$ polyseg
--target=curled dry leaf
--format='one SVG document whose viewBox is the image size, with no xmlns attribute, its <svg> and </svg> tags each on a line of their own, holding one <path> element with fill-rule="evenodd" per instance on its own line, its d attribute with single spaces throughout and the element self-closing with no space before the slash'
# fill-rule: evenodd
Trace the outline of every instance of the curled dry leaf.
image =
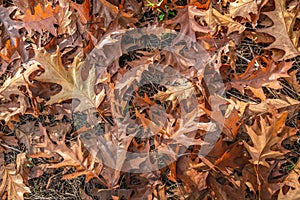
<svg viewBox="0 0 300 200">
<path fill-rule="evenodd" d="M 293 170 L 291 172 L 286 178 L 284 182 L 284 186 L 282 187 L 278 196 L 278 199 L 300 199 L 300 192 L 299 194 L 300 186 L 299 180 L 300 168 L 300 161 L 299 159 L 296 165 L 295 165 Z"/>
<path fill-rule="evenodd" d="M 26 193 L 30 193 L 30 190 L 23 182 L 22 176 L 16 172 L 15 166 L 14 164 L 10 164 L 6 166 L 1 166 L 0 171 L 0 179 L 2 179 L 2 181 L 0 185 L 0 196 L 2 197 L 6 195 L 8 200 L 22 200 L 25 198 L 22 196 Z"/>
</svg>

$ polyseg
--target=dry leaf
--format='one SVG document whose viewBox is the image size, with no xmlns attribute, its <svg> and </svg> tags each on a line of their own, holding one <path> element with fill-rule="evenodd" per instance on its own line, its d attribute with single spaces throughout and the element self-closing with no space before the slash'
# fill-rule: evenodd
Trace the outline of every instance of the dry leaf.
<svg viewBox="0 0 300 200">
<path fill-rule="evenodd" d="M 24 185 L 22 177 L 20 174 L 17 174 L 14 164 L 10 164 L 6 166 L 1 166 L 0 171 L 0 177 L 2 180 L 1 184 L 0 185 L 0 196 L 3 196 L 5 192 L 6 194 L 7 192 L 7 199 L 10 200 L 22 200 L 24 199 L 23 195 L 25 194 L 23 193 L 30 193 L 30 189 L 26 186 Z"/>
<path fill-rule="evenodd" d="M 97 109 L 103 100 L 105 96 L 105 91 L 104 89 L 98 94 L 95 93 L 94 87 L 96 79 L 95 68 L 93 68 L 88 71 L 86 69 L 88 76 L 86 80 L 83 80 L 81 73 L 83 68 L 82 63 L 76 56 L 74 60 L 71 67 L 67 68 L 63 66 L 59 50 L 54 54 L 50 54 L 43 50 L 40 49 L 36 51 L 36 55 L 34 59 L 40 63 L 45 71 L 45 72 L 38 76 L 34 79 L 44 82 L 50 82 L 59 84 L 62 86 L 62 90 L 57 94 L 51 97 L 47 104 L 49 105 L 71 99 L 79 99 L 80 103 L 73 111 L 84 111 L 91 108 Z M 32 72 L 38 70 L 39 68 L 35 67 L 29 70 Z"/>
<path fill-rule="evenodd" d="M 300 187 L 299 179 L 300 169 L 300 162 L 299 159 L 297 163 L 294 167 L 294 168 L 289 174 L 284 181 L 284 185 L 282 189 L 280 191 L 278 197 L 278 199 L 296 199 L 300 199 L 300 192 L 299 194 Z"/>
<path fill-rule="evenodd" d="M 279 144 L 288 136 L 289 136 L 289 132 L 287 132 L 282 128 L 289 113 L 285 112 L 274 119 L 258 117 L 254 122 L 253 126 L 246 126 L 247 132 L 251 139 L 253 144 L 252 146 L 244 141 L 244 144 L 249 153 L 252 158 L 250 161 L 255 165 L 261 165 L 269 167 L 269 165 L 266 159 L 271 158 L 275 159 L 276 158 L 283 155 L 286 151 L 272 150 L 274 145 Z M 272 122 L 267 122 L 270 120 Z M 270 125 L 267 124 L 270 123 Z"/>
<path fill-rule="evenodd" d="M 57 21 L 56 16 L 61 8 L 59 7 L 61 6 L 57 6 L 53 9 L 52 6 L 49 2 L 46 6 L 44 10 L 41 5 L 42 4 L 38 4 L 34 9 L 34 14 L 31 14 L 31 11 L 29 10 L 26 11 L 23 17 L 23 20 L 24 24 L 28 31 L 35 30 L 42 34 L 44 30 L 45 30 L 49 31 L 52 35 L 56 36 L 57 34 L 56 29 L 53 24 L 57 24 Z"/>
<path fill-rule="evenodd" d="M 56 143 L 52 142 L 47 133 L 45 128 L 40 125 L 40 128 L 43 134 L 44 138 L 44 142 L 36 145 L 37 148 L 41 148 L 43 151 L 43 153 L 38 153 L 30 155 L 30 157 L 51 157 L 55 152 L 63 158 L 63 161 L 61 162 L 45 166 L 48 168 L 57 168 L 64 167 L 68 166 L 76 168 L 76 171 L 70 174 L 64 174 L 63 179 L 71 179 L 83 175 L 87 176 L 85 178 L 86 182 L 89 182 L 93 178 L 97 178 L 103 167 L 103 165 L 98 162 L 96 158 L 89 154 L 86 156 L 83 151 L 81 141 L 78 139 L 69 149 L 65 143 L 65 136 L 60 140 L 55 141 Z"/>
<path fill-rule="evenodd" d="M 237 1 L 230 2 L 229 7 L 230 17 L 234 18 L 239 16 L 249 20 L 250 22 L 251 20 L 250 12 L 252 14 L 256 14 L 258 13 L 257 2 L 254 0 L 235 0 Z"/>
<path fill-rule="evenodd" d="M 292 33 L 296 18 L 296 13 L 293 13 L 286 10 L 285 6 L 285 1 L 279 0 L 274 0 L 275 4 L 275 9 L 274 11 L 266 12 L 262 13 L 266 15 L 273 21 L 274 24 L 270 27 L 257 30 L 259 32 L 263 32 L 272 35 L 275 39 L 275 41 L 265 49 L 279 49 L 284 51 L 284 55 L 280 55 L 277 57 L 275 56 L 276 60 L 283 60 L 293 58 L 297 56 L 298 55 L 300 55 L 298 49 L 297 51 L 297 46 L 294 45 L 292 41 Z"/>
</svg>

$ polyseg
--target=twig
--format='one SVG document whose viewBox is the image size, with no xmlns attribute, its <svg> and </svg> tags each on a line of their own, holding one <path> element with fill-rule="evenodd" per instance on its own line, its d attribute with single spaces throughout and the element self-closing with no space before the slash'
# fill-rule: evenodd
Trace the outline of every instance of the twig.
<svg viewBox="0 0 300 200">
<path fill-rule="evenodd" d="M 1 143 L 0 144 L 0 145 L 6 148 L 8 148 L 15 151 L 19 153 L 24 153 L 18 149 L 15 148 L 5 144 Z"/>
</svg>

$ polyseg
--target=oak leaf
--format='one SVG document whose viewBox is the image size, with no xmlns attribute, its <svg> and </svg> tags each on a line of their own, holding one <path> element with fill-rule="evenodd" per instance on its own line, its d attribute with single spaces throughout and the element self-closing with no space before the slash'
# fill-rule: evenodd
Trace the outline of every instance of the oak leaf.
<svg viewBox="0 0 300 200">
<path fill-rule="evenodd" d="M 45 30 L 49 31 L 52 35 L 56 36 L 56 29 L 53 24 L 57 24 L 57 20 L 55 16 L 57 15 L 61 7 L 57 5 L 54 9 L 52 7 L 50 3 L 44 7 L 46 8 L 44 10 L 41 5 L 42 4 L 38 4 L 34 9 L 34 14 L 31 14 L 31 11 L 29 10 L 26 11 L 23 17 L 23 21 L 26 29 L 30 32 L 32 28 L 42 34 L 44 29 Z"/>
<path fill-rule="evenodd" d="M 238 22 L 235 21 L 228 16 L 225 15 L 220 13 L 220 12 L 213 8 L 211 13 L 207 11 L 208 13 L 206 16 L 206 20 L 210 27 L 214 30 L 213 33 L 217 33 L 218 32 L 218 28 L 222 26 L 228 28 L 227 32 L 225 33 L 228 35 L 234 32 L 237 32 L 241 34 L 246 28 L 246 27 Z"/>
<path fill-rule="evenodd" d="M 283 155 L 285 151 L 280 149 L 278 150 L 273 150 L 273 146 L 277 144 L 281 145 L 281 141 L 283 141 L 289 133 L 289 132 L 282 128 L 288 115 L 288 114 L 289 113 L 285 112 L 275 119 L 271 119 L 271 122 L 268 122 L 268 118 L 265 119 L 259 116 L 252 126 L 246 126 L 247 132 L 251 139 L 253 144 L 253 147 L 244 141 L 244 144 L 252 159 L 251 158 L 250 162 L 256 165 L 262 165 L 266 167 L 270 167 L 266 159 L 271 158 L 275 158 Z M 270 123 L 270 125 L 267 124 Z"/>
<path fill-rule="evenodd" d="M 282 188 L 279 193 L 278 198 L 279 199 L 300 199 L 300 192 L 299 194 L 300 186 L 299 180 L 300 168 L 300 162 L 298 159 L 298 161 L 294 168 L 286 178 L 283 185 L 288 186 L 288 191 L 285 191 L 285 188 Z"/>
<path fill-rule="evenodd" d="M 23 195 L 26 193 L 30 193 L 30 189 L 23 183 L 23 180 L 21 175 L 16 173 L 15 165 L 14 164 L 10 164 L 6 166 L 1 166 L 0 171 L 0 179 L 2 179 L 2 181 L 0 185 L 0 196 L 2 196 L 3 197 L 6 192 L 7 194 L 7 199 L 10 200 L 22 200 L 24 199 Z"/>
<path fill-rule="evenodd" d="M 249 64 L 246 70 L 243 74 L 237 76 L 231 81 L 230 85 L 243 93 L 245 89 L 251 90 L 255 95 L 263 100 L 267 99 L 266 98 L 263 92 L 262 87 L 269 87 L 275 89 L 281 89 L 282 87 L 278 79 L 280 78 L 289 77 L 288 71 L 292 66 L 292 62 L 287 62 L 283 61 L 277 64 L 274 61 L 266 59 L 262 57 L 255 57 Z M 262 63 L 266 63 L 266 67 L 262 67 Z"/>
<path fill-rule="evenodd" d="M 186 156 L 183 156 L 178 159 L 176 169 L 177 178 L 178 178 L 182 181 L 188 192 L 192 192 L 199 191 L 203 190 L 207 188 L 206 180 L 208 175 L 208 171 L 199 171 L 193 168 L 193 165 L 195 165 L 190 158 Z"/>
<path fill-rule="evenodd" d="M 6 43 L 7 40 L 10 39 L 12 44 L 15 45 L 16 45 L 16 38 L 19 38 L 20 36 L 18 31 L 23 27 L 23 23 L 16 21 L 12 20 L 10 17 L 11 9 L 9 8 L 5 8 L 1 6 L 0 7 L 0 21 L 2 25 L 1 26 L 1 35 L 0 46 L 3 47 Z M 3 28 L 2 30 L 2 26 L 3 24 Z"/>
<path fill-rule="evenodd" d="M 268 12 L 266 12 L 262 13 L 266 15 L 273 21 L 273 25 L 270 27 L 257 30 L 259 32 L 263 32 L 272 35 L 275 39 L 276 40 L 265 49 L 277 49 L 282 50 L 284 51 L 284 55 L 275 56 L 274 59 L 276 60 L 280 60 L 289 59 L 295 57 L 299 55 L 299 51 L 298 51 L 296 46 L 293 44 L 292 39 L 291 37 L 293 33 L 293 29 L 296 19 L 296 13 L 288 12 L 285 7 L 286 5 L 286 1 L 278 0 L 274 0 L 275 6 L 275 10 Z"/>
<path fill-rule="evenodd" d="M 61 140 L 56 140 L 55 143 L 50 139 L 47 132 L 45 128 L 40 125 L 40 129 L 44 137 L 44 141 L 35 145 L 35 147 L 41 149 L 43 152 L 30 155 L 30 157 L 34 158 L 43 157 L 52 157 L 55 153 L 59 155 L 63 158 L 63 161 L 55 164 L 46 165 L 47 168 L 54 168 L 67 167 L 67 166 L 71 167 L 75 167 L 76 171 L 72 173 L 63 175 L 62 179 L 70 179 L 75 178 L 82 175 L 86 175 L 86 182 L 89 182 L 93 178 L 97 178 L 103 167 L 103 165 L 96 161 L 98 160 L 90 154 L 85 155 L 83 150 L 81 140 L 80 142 L 79 137 L 75 144 L 74 142 L 69 149 L 65 143 L 65 134 Z"/>
<path fill-rule="evenodd" d="M 104 24 L 105 28 L 108 28 L 109 24 L 113 21 L 115 20 L 118 15 L 119 11 L 119 8 L 108 1 L 106 0 L 92 0 L 93 7 L 92 8 L 92 15 L 97 14 L 101 16 L 104 20 Z M 131 14 L 126 13 L 124 12 L 120 12 L 120 15 L 121 19 L 126 19 L 132 22 L 137 22 L 137 20 L 132 17 Z M 89 0 L 84 0 L 87 1 Z"/>
<path fill-rule="evenodd" d="M 181 37 L 182 37 L 187 36 L 191 39 L 192 42 L 195 42 L 196 40 L 195 32 L 201 32 L 208 33 L 210 32 L 210 28 L 202 25 L 202 26 L 195 21 L 195 17 L 202 17 L 202 18 L 206 16 L 206 14 L 204 11 L 198 10 L 196 6 L 187 6 L 186 8 L 179 10 L 177 16 L 171 20 L 168 21 L 167 24 L 172 24 L 177 25 L 175 24 L 180 24 L 181 28 L 180 33 L 182 34 Z M 178 40 L 183 39 L 181 38 Z"/>
<path fill-rule="evenodd" d="M 81 73 L 83 69 L 83 62 L 80 61 L 78 57 L 75 57 L 74 61 L 71 67 L 65 68 L 62 63 L 61 56 L 59 50 L 54 54 L 50 54 L 42 49 L 38 49 L 34 58 L 34 60 L 40 63 L 45 71 L 39 76 L 35 77 L 36 80 L 44 82 L 50 82 L 58 84 L 62 86 L 62 90 L 57 94 L 51 97 L 47 104 L 50 105 L 55 103 L 59 103 L 63 101 L 68 100 L 75 98 L 80 100 L 80 104 L 73 111 L 84 111 L 91 108 L 97 108 L 104 99 L 105 95 L 105 88 L 98 94 L 95 93 L 94 86 L 96 81 L 96 77 L 95 68 L 90 69 L 88 72 L 88 76 L 86 80 L 83 80 Z M 38 70 L 39 68 L 35 67 L 29 70 L 32 72 Z"/>
<path fill-rule="evenodd" d="M 43 7 L 44 9 L 47 4 L 47 0 L 25 0 L 21 1 L 17 0 L 13 0 L 13 4 L 17 6 L 21 11 L 26 12 L 26 10 L 30 9 L 31 13 L 34 14 L 34 8 L 37 4 L 41 4 L 42 5 L 42 9 Z"/>
<path fill-rule="evenodd" d="M 19 95 L 23 96 L 24 94 L 19 90 L 18 86 L 24 85 L 25 84 L 25 80 L 23 79 L 28 79 L 29 74 L 25 72 L 24 74 L 22 68 L 18 68 L 14 76 L 7 78 L 3 85 L 1 86 L 0 91 L 0 98 L 3 99 L 9 100 L 10 99 L 10 95 L 14 94 L 15 95 Z"/>
<path fill-rule="evenodd" d="M 29 75 L 28 71 L 23 72 L 23 68 L 19 68 L 14 75 L 14 76 L 7 78 L 5 82 L 3 84 L 0 89 L 0 98 L 3 104 L 0 108 L 1 113 L 0 114 L 0 119 L 2 119 L 6 121 L 7 122 L 14 116 L 18 114 L 24 114 L 28 106 L 27 101 L 26 103 L 25 95 L 19 88 L 19 86 L 25 85 Z M 11 96 L 15 94 L 15 97 Z"/>
<path fill-rule="evenodd" d="M 251 18 L 250 13 L 255 14 L 257 14 L 258 10 L 257 6 L 257 2 L 254 0 L 237 0 L 233 2 L 230 2 L 229 7 L 229 9 L 230 17 L 234 18 L 239 16 L 249 20 L 250 22 L 251 20 Z"/>
<path fill-rule="evenodd" d="M 70 5 L 67 3 L 60 3 L 60 7 L 61 7 L 58 11 L 57 15 L 55 15 L 57 20 L 58 25 L 57 32 L 58 35 L 62 34 L 67 33 L 70 35 L 73 35 L 76 31 L 77 30 L 76 23 L 76 18 L 70 10 Z M 73 3 L 72 1 L 71 3 Z"/>
<path fill-rule="evenodd" d="M 253 115 L 268 113 L 277 114 L 287 110 L 291 116 L 298 110 L 300 105 L 300 101 L 298 101 L 287 96 L 282 96 L 282 98 L 280 99 L 266 99 L 265 101 L 258 104 L 249 104 L 248 109 L 248 114 Z"/>
</svg>

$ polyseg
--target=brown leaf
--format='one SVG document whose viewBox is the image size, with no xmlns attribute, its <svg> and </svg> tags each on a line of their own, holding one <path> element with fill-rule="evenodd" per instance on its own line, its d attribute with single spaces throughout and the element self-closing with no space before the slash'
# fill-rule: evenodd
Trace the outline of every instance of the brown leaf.
<svg viewBox="0 0 300 200">
<path fill-rule="evenodd" d="M 45 71 L 39 76 L 35 77 L 36 80 L 44 82 L 50 82 L 58 84 L 62 86 L 62 90 L 57 94 L 51 97 L 47 104 L 50 105 L 55 103 L 59 103 L 63 101 L 75 98 L 80 100 L 80 104 L 73 110 L 78 111 L 84 111 L 91 108 L 97 108 L 104 99 L 105 95 L 105 91 L 104 89 L 98 94 L 95 93 L 94 86 L 96 80 L 95 67 L 89 70 L 85 70 L 88 74 L 87 80 L 83 80 L 81 73 L 82 69 L 82 63 L 76 56 L 74 60 L 71 67 L 67 69 L 63 66 L 59 50 L 54 54 L 50 54 L 43 50 L 40 49 L 36 51 L 36 56 L 33 58 L 40 63 Z M 36 68 L 29 69 L 32 73 L 40 68 L 35 67 Z"/>
<path fill-rule="evenodd" d="M 274 114 L 281 113 L 284 111 L 288 111 L 290 116 L 292 116 L 298 110 L 300 105 L 300 101 L 298 101 L 287 96 L 281 96 L 281 99 L 265 99 L 267 100 L 258 104 L 249 104 L 247 111 L 248 110 L 249 111 L 249 115 L 254 115 L 268 113 Z"/>
<path fill-rule="evenodd" d="M 100 15 L 104 20 L 104 24 L 105 28 L 108 28 L 109 24 L 117 17 L 119 12 L 119 8 L 108 1 L 104 0 L 92 0 L 92 15 L 96 14 L 100 14 Z M 129 19 L 133 22 L 136 22 L 137 20 L 133 18 L 132 17 L 131 15 L 124 12 L 120 12 L 121 19 Z"/>
<path fill-rule="evenodd" d="M 44 29 L 45 30 L 49 31 L 52 35 L 57 36 L 56 29 L 53 24 L 57 24 L 57 20 L 55 16 L 56 16 L 61 8 L 57 5 L 54 10 L 51 4 L 46 5 L 45 9 L 42 8 L 41 4 L 38 4 L 34 9 L 34 14 L 31 14 L 31 11 L 29 10 L 26 11 L 23 17 L 23 21 L 25 26 L 28 31 L 35 30 L 42 34 Z"/>
<path fill-rule="evenodd" d="M 230 17 L 234 18 L 239 16 L 249 20 L 250 22 L 251 20 L 250 12 L 252 14 L 256 14 L 258 13 L 257 2 L 254 0 L 237 0 L 233 2 L 230 2 L 229 7 Z"/>
<path fill-rule="evenodd" d="M 77 28 L 76 23 L 76 18 L 70 10 L 70 7 L 69 3 L 60 3 L 60 8 L 58 11 L 57 15 L 55 15 L 57 19 L 58 26 L 57 33 L 59 35 L 66 33 L 70 35 L 72 35 L 76 32 Z M 73 3 L 71 0 L 71 4 Z"/>
<path fill-rule="evenodd" d="M 246 163 L 248 162 L 248 159 L 244 156 L 243 149 L 243 143 L 241 142 L 235 142 L 223 155 L 216 160 L 215 164 L 218 168 L 222 170 L 224 174 L 231 175 L 229 174 L 233 173 L 233 170 L 237 170 L 241 171 Z"/>
<path fill-rule="evenodd" d="M 235 88 L 244 93 L 244 90 L 247 89 L 251 90 L 257 96 L 264 100 L 266 100 L 261 87 L 269 87 L 275 89 L 281 89 L 282 87 L 277 79 L 285 77 L 289 77 L 288 71 L 292 66 L 292 62 L 287 62 L 283 61 L 277 64 L 274 61 L 266 59 L 263 57 L 255 57 L 249 64 L 245 72 L 241 75 L 237 76 L 232 80 L 230 84 Z M 262 64 L 266 64 L 266 67 L 262 67 Z"/>
<path fill-rule="evenodd" d="M 195 32 L 200 32 L 209 33 L 210 31 L 210 29 L 208 27 L 202 26 L 195 21 L 195 17 L 203 17 L 207 14 L 206 13 L 202 11 L 197 9 L 197 7 L 193 6 L 187 6 L 186 8 L 179 10 L 177 16 L 171 20 L 168 21 L 167 24 L 173 24 L 175 25 L 179 23 L 181 26 L 180 33 L 182 34 L 181 37 L 186 37 L 186 36 L 190 38 L 192 42 L 195 42 L 196 40 L 195 36 Z M 178 40 L 182 39 L 184 38 L 180 38 Z"/>
<path fill-rule="evenodd" d="M 25 98 L 25 97 L 24 93 L 20 90 L 19 86 L 25 85 L 28 80 L 28 77 L 30 73 L 24 72 L 22 73 L 23 69 L 19 67 L 13 77 L 11 77 L 7 78 L 3 84 L 0 89 L 0 99 L 2 100 L 3 104 L 0 108 L 1 111 L 0 118 L 6 121 L 8 121 L 14 116 L 20 114 L 24 114 L 28 107 L 28 104 Z M 13 95 L 18 95 L 17 97 L 13 97 Z M 5 105 L 7 106 L 2 106 Z"/>
<path fill-rule="evenodd" d="M 244 141 L 245 146 L 252 158 L 250 161 L 255 165 L 262 165 L 266 167 L 270 167 L 266 159 L 271 158 L 275 158 L 283 155 L 286 152 L 282 149 L 273 150 L 273 149 L 276 144 L 280 145 L 281 143 L 290 133 L 282 128 L 289 113 L 285 112 L 280 115 L 274 119 L 265 118 L 259 117 L 257 119 L 252 126 L 246 126 L 247 132 L 251 139 L 253 144 L 252 146 Z M 267 124 L 270 123 L 270 125 Z"/>
<path fill-rule="evenodd" d="M 47 133 L 45 128 L 40 125 L 40 128 L 43 134 L 44 138 L 44 142 L 36 145 L 37 148 L 41 148 L 45 153 L 38 153 L 29 156 L 32 157 L 48 157 L 56 153 L 62 157 L 64 161 L 46 166 L 48 168 L 57 168 L 64 167 L 68 166 L 77 168 L 76 169 L 75 173 L 65 174 L 62 179 L 70 179 L 75 178 L 81 175 L 86 175 L 86 182 L 89 182 L 93 178 L 98 178 L 99 173 L 101 172 L 103 167 L 102 164 L 98 163 L 96 158 L 89 154 L 85 156 L 82 147 L 82 142 L 78 139 L 69 149 L 65 143 L 65 137 L 61 140 L 56 141 L 56 144 L 52 142 Z"/>
<path fill-rule="evenodd" d="M 7 40 L 10 39 L 12 44 L 12 45 L 16 45 L 16 38 L 19 38 L 20 36 L 18 31 L 22 28 L 23 24 L 23 23 L 15 21 L 10 18 L 11 9 L 9 8 L 5 8 L 1 6 L 0 7 L 0 21 L 2 25 L 3 23 L 3 29 L 1 31 L 1 36 L 0 45 L 1 47 L 5 45 Z"/>
<path fill-rule="evenodd" d="M 192 161 L 189 157 L 185 156 L 183 156 L 179 158 L 177 162 L 177 172 L 176 170 L 177 178 L 178 178 L 183 182 L 188 192 L 199 191 L 203 190 L 208 187 L 207 186 L 206 183 L 206 179 L 209 173 L 207 172 L 209 171 L 204 172 L 198 171 L 195 169 L 191 168 L 192 166 Z"/>
<path fill-rule="evenodd" d="M 300 199 L 300 192 L 299 194 L 300 186 L 299 180 L 300 168 L 300 161 L 299 159 L 297 163 L 294 167 L 294 168 L 289 174 L 286 178 L 284 182 L 284 186 L 282 187 L 278 196 L 278 199 Z"/>
<path fill-rule="evenodd" d="M 21 10 L 24 12 L 29 9 L 33 15 L 34 13 L 34 8 L 37 4 L 41 4 L 42 8 L 44 9 L 47 4 L 47 0 L 25 0 L 21 1 L 17 0 L 13 0 L 14 5 L 15 5 Z"/>
<path fill-rule="evenodd" d="M 212 191 L 213 197 L 214 199 L 227 200 L 238 200 L 245 199 L 246 193 L 247 192 L 243 190 L 232 184 L 227 180 L 226 181 L 226 177 L 219 176 L 219 177 L 212 176 L 210 173 L 207 178 L 207 183 L 213 192 Z"/>
<path fill-rule="evenodd" d="M 80 18 L 80 19 L 83 24 L 87 24 L 87 22 L 89 22 L 91 18 L 90 15 L 90 1 L 88 0 L 83 0 L 85 1 L 81 4 L 74 3 L 72 0 L 70 6 L 74 8 L 78 11 Z"/>
<path fill-rule="evenodd" d="M 238 32 L 240 35 L 246 28 L 246 27 L 238 22 L 234 21 L 234 20 L 227 16 L 222 14 L 215 9 L 213 9 L 211 14 L 207 14 L 206 17 L 206 21 L 208 22 L 210 27 L 213 28 L 215 34 L 217 32 L 219 27 L 222 26 L 228 28 L 227 32 L 227 36 L 228 35 L 234 32 Z"/>
<path fill-rule="evenodd" d="M 24 95 L 18 87 L 25 84 L 24 78 L 26 78 L 28 79 L 29 74 L 25 72 L 26 73 L 22 73 L 23 71 L 22 67 L 21 69 L 20 67 L 16 72 L 13 77 L 11 77 L 7 78 L 3 85 L 1 86 L 0 91 L 0 98 L 3 99 L 9 100 L 10 99 L 10 95 L 15 95 L 24 96 Z"/>
<path fill-rule="evenodd" d="M 275 4 L 275 9 L 274 11 L 266 12 L 262 13 L 266 15 L 273 21 L 274 24 L 270 27 L 257 30 L 259 32 L 263 32 L 272 35 L 275 39 L 275 41 L 265 49 L 279 49 L 284 51 L 283 55 L 274 56 L 275 60 L 282 60 L 289 59 L 295 57 L 300 54 L 299 53 L 298 49 L 297 51 L 297 46 L 295 46 L 291 39 L 293 38 L 292 33 L 293 35 L 293 28 L 295 23 L 296 17 L 296 13 L 290 12 L 286 10 L 285 6 L 285 1 L 279 0 L 274 0 Z"/>
<path fill-rule="evenodd" d="M 0 196 L 2 196 L 5 194 L 3 193 L 7 193 L 8 200 L 22 200 L 24 199 L 23 195 L 25 194 L 23 193 L 30 193 L 30 189 L 23 183 L 23 180 L 20 174 L 17 174 L 14 164 L 10 164 L 6 166 L 1 166 L 0 171 L 0 177 L 2 180 L 2 181 L 0 185 Z"/>
</svg>

